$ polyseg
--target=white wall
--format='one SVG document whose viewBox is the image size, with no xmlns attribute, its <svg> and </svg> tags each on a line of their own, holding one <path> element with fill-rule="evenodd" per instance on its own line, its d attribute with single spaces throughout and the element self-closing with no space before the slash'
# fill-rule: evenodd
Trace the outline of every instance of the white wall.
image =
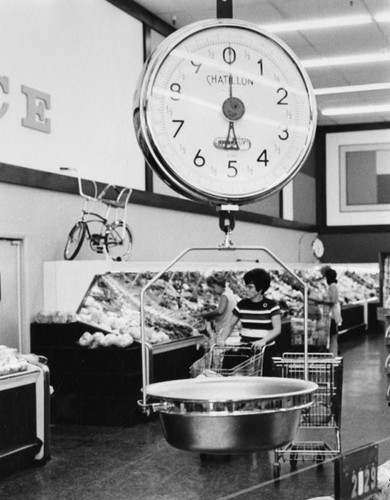
<svg viewBox="0 0 390 500">
<path fill-rule="evenodd" d="M 57 0 L 53 1 L 29 0 L 1 0 L 0 5 L 0 30 L 1 34 L 0 55 L 0 162 L 56 173 L 61 166 L 78 168 L 84 177 L 140 189 L 144 189 L 144 161 L 135 139 L 132 121 L 132 101 L 137 80 L 143 64 L 143 36 L 142 23 L 130 17 L 104 0 Z M 35 90 L 36 98 L 28 100 L 22 86 Z M 22 125 L 28 114 L 34 127 Z M 28 113 L 27 102 L 34 108 Z M 37 130 L 41 125 L 46 131 Z"/>
</svg>

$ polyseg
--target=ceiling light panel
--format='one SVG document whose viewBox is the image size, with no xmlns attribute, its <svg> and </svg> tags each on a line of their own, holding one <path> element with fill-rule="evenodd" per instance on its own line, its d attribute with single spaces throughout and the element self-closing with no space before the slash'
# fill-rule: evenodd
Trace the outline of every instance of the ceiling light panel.
<svg viewBox="0 0 390 500">
<path fill-rule="evenodd" d="M 308 19 L 304 19 L 266 24 L 261 25 L 266 29 L 274 33 L 285 34 L 290 32 L 320 30 L 337 30 L 341 28 L 346 28 L 374 24 L 372 23 L 384 24 L 390 22 L 390 10 L 372 15 L 368 14 L 354 15 L 344 15 L 340 17 L 335 16 L 327 17 L 319 17 L 317 14 L 315 18 Z"/>
<path fill-rule="evenodd" d="M 343 115 L 370 114 L 377 113 L 381 114 L 386 113 L 390 113 L 390 102 L 380 104 L 378 105 L 363 105 L 357 106 L 335 107 L 327 107 L 322 109 L 321 112 L 322 115 L 331 116 Z"/>
<path fill-rule="evenodd" d="M 390 91 L 378 91 L 374 92 L 359 93 L 355 92 L 347 95 L 342 94 L 322 95 L 316 95 L 317 106 L 321 109 L 328 107 L 341 107 L 365 105 L 379 105 L 382 103 L 390 102 Z"/>
<path fill-rule="evenodd" d="M 321 30 L 325 30 L 329 29 L 334 30 L 342 27 L 359 26 L 366 24 L 370 24 L 372 20 L 371 16 L 367 15 L 360 15 L 336 17 L 328 17 L 326 18 L 316 17 L 312 19 L 301 20 L 284 23 L 267 24 L 263 25 L 264 28 L 274 33 L 283 33 L 299 31 Z"/>
<path fill-rule="evenodd" d="M 333 66 L 339 66 L 354 65 L 378 63 L 390 63 L 390 51 L 388 52 L 375 52 L 371 53 L 367 52 L 359 54 L 354 53 L 337 56 L 314 58 L 316 59 L 306 59 L 300 61 L 306 69 L 310 69 Z"/>
<path fill-rule="evenodd" d="M 310 72 L 309 74 L 313 74 L 317 72 L 323 73 L 329 71 L 333 73 L 341 73 L 344 77 L 349 85 L 369 84 L 383 82 L 385 83 L 390 82 L 390 63 L 370 63 L 372 64 L 347 66 L 343 67 L 336 67 L 330 71 L 330 68 L 324 68 L 320 71 L 318 68 Z M 320 85 L 316 85 L 316 87 L 320 87 Z"/>
<path fill-rule="evenodd" d="M 365 92 L 369 92 L 385 90 L 390 90 L 390 82 L 383 83 L 378 83 L 355 85 L 347 85 L 336 87 L 315 88 L 315 93 L 317 96 L 322 95 L 332 95 L 339 94 L 352 93 L 359 92 L 357 93 Z"/>
<path fill-rule="evenodd" d="M 292 1 L 280 0 L 266 0 L 272 3 L 282 19 L 284 21 L 301 19 L 328 18 L 330 13 L 332 16 L 339 17 L 365 15 L 369 13 L 367 8 L 362 0 L 354 0 L 352 8 L 349 0 L 323 0 L 319 1 L 307 0 L 296 0 Z M 376 7 L 374 11 L 382 10 L 386 10 L 386 0 L 375 0 Z M 271 23 L 276 23 L 277 19 L 268 21 Z"/>
<path fill-rule="evenodd" d="M 342 28 L 332 31 L 327 30 L 312 32 L 305 32 L 304 35 L 308 42 L 321 54 L 333 56 L 347 53 L 351 51 L 357 52 L 359 51 L 374 52 L 388 47 L 388 41 L 384 36 L 382 31 L 376 23 L 371 24 L 358 27 Z"/>
</svg>

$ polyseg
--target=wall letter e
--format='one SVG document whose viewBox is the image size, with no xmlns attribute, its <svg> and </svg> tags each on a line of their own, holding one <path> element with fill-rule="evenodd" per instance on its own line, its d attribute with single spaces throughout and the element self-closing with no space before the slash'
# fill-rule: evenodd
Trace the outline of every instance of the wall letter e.
<svg viewBox="0 0 390 500">
<path fill-rule="evenodd" d="M 27 101 L 27 113 L 26 118 L 22 118 L 22 125 L 29 128 L 48 133 L 51 131 L 51 123 L 50 119 L 46 118 L 44 114 L 46 109 L 50 109 L 50 95 L 44 93 L 26 86 L 22 85 L 22 92 L 26 95 Z"/>
</svg>

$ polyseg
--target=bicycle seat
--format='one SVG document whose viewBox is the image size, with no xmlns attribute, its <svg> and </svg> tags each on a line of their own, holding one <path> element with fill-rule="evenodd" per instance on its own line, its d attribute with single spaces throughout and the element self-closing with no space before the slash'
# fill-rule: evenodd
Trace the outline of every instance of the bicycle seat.
<svg viewBox="0 0 390 500">
<path fill-rule="evenodd" d="M 108 199 L 102 198 L 101 201 L 105 204 L 112 207 L 117 208 L 124 208 L 127 206 L 130 196 L 133 190 L 128 188 L 124 188 L 118 192 L 118 195 L 116 199 Z M 112 187 L 117 190 L 115 186 Z"/>
<path fill-rule="evenodd" d="M 119 201 L 115 200 L 103 199 L 102 202 L 107 205 L 110 206 L 117 208 L 124 208 L 126 205 L 126 200 L 123 200 Z"/>
</svg>

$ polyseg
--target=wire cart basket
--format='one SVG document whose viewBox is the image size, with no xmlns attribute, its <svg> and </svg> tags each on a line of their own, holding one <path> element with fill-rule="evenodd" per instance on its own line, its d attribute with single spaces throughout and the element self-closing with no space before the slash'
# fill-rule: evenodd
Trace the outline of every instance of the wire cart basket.
<svg viewBox="0 0 390 500">
<path fill-rule="evenodd" d="M 275 478 L 280 477 L 281 462 L 289 461 L 291 467 L 296 467 L 298 460 L 310 460 L 317 463 L 322 463 L 328 458 L 332 458 L 341 453 L 341 443 L 340 432 L 341 418 L 343 359 L 330 353 L 309 353 L 308 358 L 308 380 L 315 382 L 319 387 L 314 396 L 314 403 L 307 409 L 302 412 L 298 429 L 299 440 L 295 441 L 275 450 L 274 473 Z M 302 353 L 286 353 L 281 357 L 273 357 L 273 368 L 275 376 L 304 379 L 304 357 Z M 332 437 L 332 443 L 318 440 L 314 441 L 302 439 L 315 433 L 315 437 Z M 329 432 L 333 436 L 328 436 Z"/>
<path fill-rule="evenodd" d="M 330 311 L 330 306 L 326 304 L 322 304 L 317 306 L 316 305 L 316 310 L 311 309 L 312 313 L 307 322 L 308 345 L 312 348 L 319 351 L 325 350 L 329 348 L 330 334 L 330 324 L 331 320 Z M 303 346 L 304 340 L 304 319 L 299 317 L 293 317 L 291 320 L 291 346 Z M 309 311 L 313 306 L 309 304 Z"/>
<path fill-rule="evenodd" d="M 265 346 L 256 349 L 245 344 L 234 346 L 219 346 L 213 345 L 205 355 L 190 366 L 190 377 L 207 376 L 261 376 L 263 371 L 263 363 Z"/>
</svg>

